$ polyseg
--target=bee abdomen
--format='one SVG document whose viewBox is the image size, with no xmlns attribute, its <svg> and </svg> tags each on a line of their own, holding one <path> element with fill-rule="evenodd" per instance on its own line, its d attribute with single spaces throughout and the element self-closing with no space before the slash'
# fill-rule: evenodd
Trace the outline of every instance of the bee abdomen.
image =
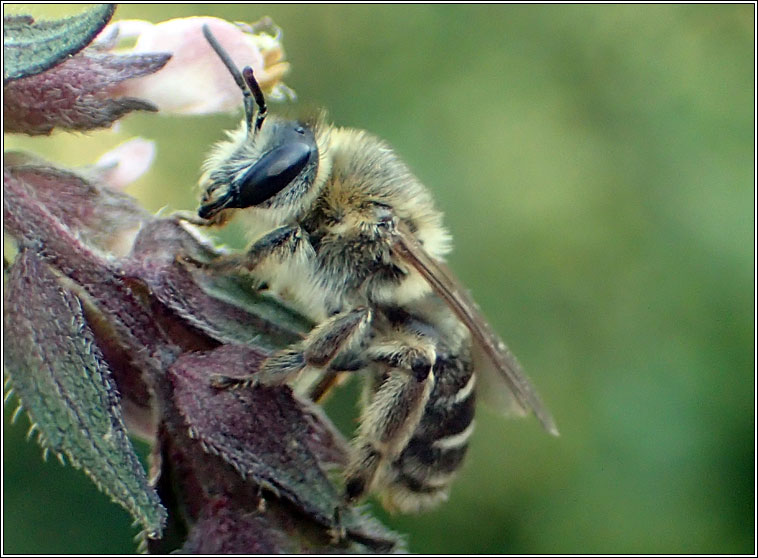
<svg viewBox="0 0 758 558">
<path fill-rule="evenodd" d="M 385 506 L 405 513 L 419 511 L 433 506 L 447 499 L 450 485 L 463 462 L 468 449 L 468 442 L 474 428 L 475 393 L 474 389 L 475 378 L 467 361 L 458 359 L 438 359 L 434 370 L 438 379 L 420 422 L 407 446 L 392 465 L 391 481 L 384 492 L 383 497 Z"/>
</svg>

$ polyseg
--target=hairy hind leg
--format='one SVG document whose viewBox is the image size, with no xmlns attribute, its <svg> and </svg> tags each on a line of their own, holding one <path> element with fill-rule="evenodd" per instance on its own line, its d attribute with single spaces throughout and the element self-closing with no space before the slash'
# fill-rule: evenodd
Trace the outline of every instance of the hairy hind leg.
<svg viewBox="0 0 758 558">
<path fill-rule="evenodd" d="M 429 343 L 420 342 L 412 346 L 395 343 L 381 343 L 368 350 L 371 359 L 378 363 L 392 363 L 380 384 L 373 392 L 369 401 L 362 414 L 357 436 L 354 442 L 353 456 L 345 472 L 345 500 L 352 502 L 381 487 L 386 470 L 392 462 L 403 450 L 412 436 L 421 419 L 435 381 L 432 371 L 435 356 L 433 347 Z"/>
</svg>

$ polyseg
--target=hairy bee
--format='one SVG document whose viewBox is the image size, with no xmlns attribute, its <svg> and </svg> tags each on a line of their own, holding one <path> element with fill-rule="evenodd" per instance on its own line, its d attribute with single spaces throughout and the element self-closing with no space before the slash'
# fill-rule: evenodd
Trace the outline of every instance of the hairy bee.
<svg viewBox="0 0 758 558">
<path fill-rule="evenodd" d="M 275 384 L 289 381 L 306 368 L 320 370 L 324 375 L 312 392 L 317 400 L 339 374 L 359 371 L 367 377 L 362 414 L 350 462 L 345 471 L 345 500 L 354 501 L 376 492 L 388 509 L 409 512 L 430 507 L 447 498 L 451 481 L 462 463 L 474 423 L 475 384 L 478 378 L 490 379 L 504 388 L 510 408 L 520 413 L 532 410 L 547 430 L 557 435 L 556 426 L 512 354 L 484 320 L 473 301 L 441 262 L 450 249 L 449 237 L 430 193 L 414 176 L 388 145 L 366 132 L 327 125 L 323 116 L 294 121 L 268 115 L 264 98 L 249 66 L 239 71 L 206 27 L 204 34 L 243 92 L 246 117 L 240 128 L 214 149 L 201 180 L 203 194 L 198 216 L 204 225 L 224 224 L 236 210 L 248 214 L 255 239 L 245 254 L 229 255 L 219 266 L 245 267 L 274 291 L 289 297 L 318 324 L 303 341 L 272 355 L 257 374 L 243 379 L 215 377 L 217 387 L 237 387 L 256 383 Z"/>
</svg>

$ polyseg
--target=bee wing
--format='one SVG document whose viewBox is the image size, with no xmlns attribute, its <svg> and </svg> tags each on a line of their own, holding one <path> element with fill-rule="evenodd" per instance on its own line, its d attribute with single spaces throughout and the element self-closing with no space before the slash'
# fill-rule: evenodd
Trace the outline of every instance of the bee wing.
<svg viewBox="0 0 758 558">
<path fill-rule="evenodd" d="M 466 290 L 446 267 L 429 256 L 423 247 L 410 232 L 405 224 L 399 221 L 393 247 L 396 253 L 423 276 L 434 290 L 449 306 L 458 317 L 469 329 L 473 338 L 476 352 L 482 353 L 491 364 L 495 371 L 488 379 L 492 380 L 496 378 L 504 382 L 522 413 L 530 408 L 546 430 L 555 436 L 559 434 L 553 418 L 542 402 L 534 388 L 515 358 L 504 343 L 485 320 L 476 304 Z"/>
</svg>

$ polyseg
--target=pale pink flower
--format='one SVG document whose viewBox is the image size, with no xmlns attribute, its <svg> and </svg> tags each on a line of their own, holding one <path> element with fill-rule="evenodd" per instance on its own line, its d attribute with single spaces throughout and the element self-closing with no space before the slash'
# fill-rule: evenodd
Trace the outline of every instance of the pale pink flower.
<svg viewBox="0 0 758 558">
<path fill-rule="evenodd" d="M 278 30 L 273 35 L 259 30 L 262 26 L 276 29 L 267 21 L 252 26 L 238 25 L 213 17 L 191 17 L 171 20 L 156 24 L 137 20 L 125 20 L 110 25 L 103 30 L 99 40 L 103 43 L 132 38 L 136 39 L 134 46 L 128 50 L 132 53 L 169 52 L 173 56 L 160 72 L 121 83 L 119 92 L 123 95 L 147 100 L 158 106 L 160 111 L 184 114 L 203 114 L 235 110 L 241 103 L 242 99 L 239 88 L 203 35 L 202 26 L 207 25 L 238 67 L 251 66 L 261 86 L 271 99 L 281 98 L 291 93 L 280 80 L 290 67 L 285 61 Z"/>
<path fill-rule="evenodd" d="M 101 180 L 114 190 L 121 190 L 136 180 L 148 170 L 155 158 L 155 142 L 137 137 L 122 143 L 99 158 L 95 165 Z"/>
</svg>

